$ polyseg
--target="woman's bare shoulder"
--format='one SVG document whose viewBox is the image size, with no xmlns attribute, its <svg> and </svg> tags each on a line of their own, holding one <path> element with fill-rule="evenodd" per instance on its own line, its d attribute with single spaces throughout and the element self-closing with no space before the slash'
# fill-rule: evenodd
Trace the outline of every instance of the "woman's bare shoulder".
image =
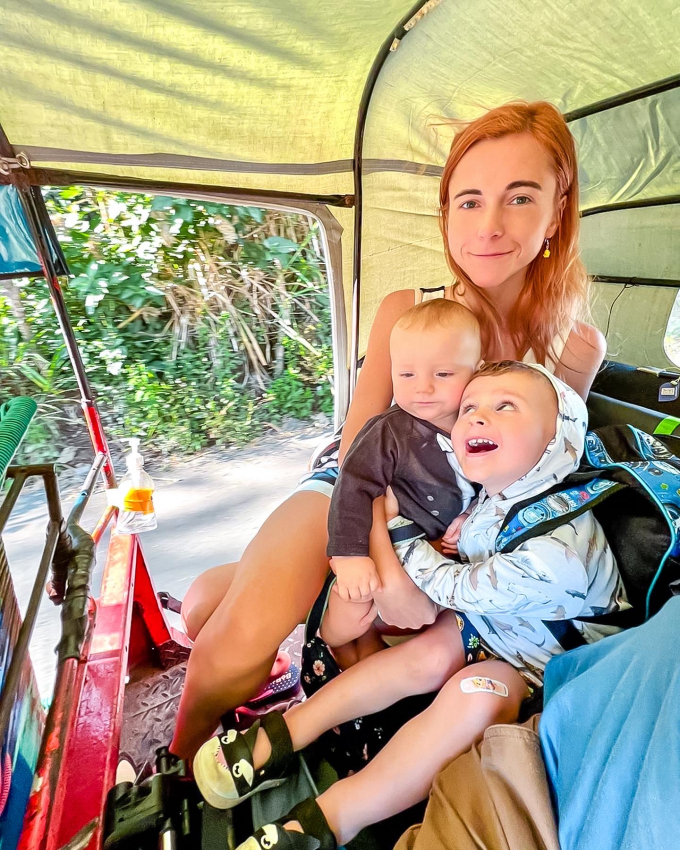
<svg viewBox="0 0 680 850">
<path fill-rule="evenodd" d="M 606 339 L 600 330 L 589 324 L 582 322 L 576 322 L 572 328 L 565 347 L 565 353 L 569 352 L 574 359 L 582 363 L 597 362 L 595 364 L 598 368 L 606 353 Z"/>
<path fill-rule="evenodd" d="M 415 298 L 413 290 L 400 290 L 388 294 L 381 301 L 372 323 L 368 343 L 367 354 L 372 355 L 376 349 L 383 350 L 388 355 L 388 343 L 391 332 L 398 319 L 409 309 L 414 306 Z"/>
<path fill-rule="evenodd" d="M 398 314 L 396 318 L 404 312 L 414 306 L 415 302 L 415 292 L 411 289 L 394 291 L 388 294 L 384 297 L 380 303 L 376 317 L 386 317 L 393 314 Z"/>
<path fill-rule="evenodd" d="M 596 328 L 584 322 L 576 322 L 573 327 L 568 337 L 556 371 L 557 375 L 574 389 L 585 399 L 596 375 L 606 354 L 606 340 L 603 334 Z"/>
</svg>

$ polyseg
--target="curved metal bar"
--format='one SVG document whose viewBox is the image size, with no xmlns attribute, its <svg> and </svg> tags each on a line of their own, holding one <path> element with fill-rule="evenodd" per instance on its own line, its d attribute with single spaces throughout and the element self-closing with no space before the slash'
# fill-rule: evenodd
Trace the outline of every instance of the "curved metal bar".
<svg viewBox="0 0 680 850">
<path fill-rule="evenodd" d="M 680 194 L 661 197 L 633 200 L 601 205 L 586 209 L 581 211 L 580 215 L 582 218 L 607 212 L 632 209 L 680 204 Z"/>
<path fill-rule="evenodd" d="M 48 473 L 43 475 L 47 497 L 49 520 L 45 544 L 27 608 L 15 645 L 0 697 L 0 741 L 4 741 L 11 714 L 14 707 L 14 699 L 28 649 L 29 642 L 36 620 L 49 570 L 62 532 L 63 520 L 61 513 L 56 475 L 53 469 Z"/>
<path fill-rule="evenodd" d="M 384 41 L 370 68 L 364 87 L 358 111 L 355 133 L 353 163 L 354 189 L 353 277 L 352 288 L 352 316 L 350 358 L 350 401 L 353 395 L 356 382 L 358 363 L 362 242 L 363 202 L 363 144 L 366 121 L 371 99 L 377 80 L 389 53 L 393 51 L 408 31 L 406 26 L 427 3 L 419 0 L 400 21 Z"/>
<path fill-rule="evenodd" d="M 94 542 L 98 544 L 112 519 L 116 513 L 117 509 L 115 506 L 109 505 L 104 511 L 97 523 L 91 535 Z"/>
<path fill-rule="evenodd" d="M 586 106 L 564 113 L 564 119 L 568 123 L 596 114 L 616 108 L 620 106 L 680 87 L 680 74 L 677 74 L 601 100 Z"/>
<path fill-rule="evenodd" d="M 669 279 L 637 277 L 626 277 L 620 276 L 598 275 L 596 274 L 591 276 L 591 280 L 597 282 L 630 286 L 664 287 L 669 288 L 680 289 L 680 280 L 676 279 Z"/>
</svg>

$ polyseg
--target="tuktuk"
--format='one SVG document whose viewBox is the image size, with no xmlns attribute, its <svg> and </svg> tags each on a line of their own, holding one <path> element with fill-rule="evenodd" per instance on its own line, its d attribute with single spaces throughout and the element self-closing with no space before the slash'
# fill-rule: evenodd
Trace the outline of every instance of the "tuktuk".
<svg viewBox="0 0 680 850">
<path fill-rule="evenodd" d="M 680 276 L 680 96 L 680 29 L 672 0 L 537 3 L 449 0 L 282 4 L 276 0 L 131 2 L 92 3 L 87 0 L 6 0 L 0 9 L 0 277 L 45 277 L 77 381 L 92 446 L 92 467 L 69 517 L 63 516 L 53 464 L 8 466 L 33 412 L 30 401 L 7 404 L 0 426 L 0 473 L 11 481 L 0 510 L 0 533 L 27 478 L 40 476 L 50 505 L 47 539 L 28 609 L 7 650 L 0 709 L 4 798 L 15 779 L 14 827 L 4 825 L 0 845 L 25 849 L 210 846 L 200 835 L 200 811 L 183 768 L 165 751 L 157 756 L 157 782 L 126 822 L 107 798 L 114 784 L 122 737 L 134 724 L 138 745 L 151 751 L 168 739 L 172 713 L 139 712 L 139 705 L 166 675 L 166 703 L 174 707 L 191 642 L 169 624 L 137 537 L 112 534 L 107 552 L 95 550 L 116 509 L 108 508 L 95 528 L 85 532 L 77 525 L 98 475 L 111 488 L 117 480 L 97 406 L 62 296 L 69 272 L 47 213 L 40 187 L 89 185 L 300 211 L 318 221 L 323 239 L 333 313 L 335 422 L 343 421 L 377 304 L 388 291 L 407 288 L 437 289 L 449 283 L 437 220 L 437 186 L 452 134 L 448 119 L 470 119 L 511 99 L 550 100 L 564 113 L 580 151 L 583 256 L 594 283 L 593 317 L 608 340 L 608 359 L 588 399 L 592 425 L 626 421 L 651 432 L 680 433 L 680 307 L 676 307 Z M 49 574 L 53 595 L 63 610 L 55 691 L 46 718 L 36 703 L 24 655 Z M 93 599 L 89 587 L 94 555 L 106 561 L 100 595 Z M 234 825 L 226 821 L 216 828 L 225 847 L 234 845 Z M 32 699 L 31 725 L 16 720 Z M 3 562 L 3 594 L 14 599 Z"/>
</svg>

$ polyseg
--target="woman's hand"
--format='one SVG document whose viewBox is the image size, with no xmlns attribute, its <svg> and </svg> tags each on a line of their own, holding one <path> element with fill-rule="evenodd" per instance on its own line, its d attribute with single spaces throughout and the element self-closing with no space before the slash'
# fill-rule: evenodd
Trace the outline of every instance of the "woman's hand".
<svg viewBox="0 0 680 850">
<path fill-rule="evenodd" d="M 384 623 L 402 629 L 416 630 L 431 624 L 435 621 L 439 608 L 427 595 L 417 588 L 408 575 L 400 568 L 399 573 L 391 574 L 389 580 L 383 582 L 382 589 L 374 594 L 374 599 L 378 610 L 378 614 Z"/>
<path fill-rule="evenodd" d="M 442 553 L 447 555 L 452 554 L 458 554 L 458 543 L 461 531 L 463 525 L 470 515 L 470 509 L 467 512 L 460 515 L 454 519 L 447 529 L 441 540 L 441 549 Z"/>
<path fill-rule="evenodd" d="M 385 624 L 404 629 L 419 629 L 434 622 L 438 611 L 436 604 L 418 588 L 404 571 L 392 547 L 386 523 L 386 497 L 377 498 L 373 504 L 373 524 L 370 537 L 370 554 L 376 566 L 383 587 L 373 595 L 380 617 Z"/>
</svg>

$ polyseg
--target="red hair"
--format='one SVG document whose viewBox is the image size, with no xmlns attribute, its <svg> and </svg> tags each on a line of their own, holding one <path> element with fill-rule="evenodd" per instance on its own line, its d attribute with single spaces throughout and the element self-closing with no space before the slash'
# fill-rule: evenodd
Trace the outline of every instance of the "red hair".
<svg viewBox="0 0 680 850">
<path fill-rule="evenodd" d="M 547 359 L 555 359 L 552 344 L 556 335 L 565 333 L 571 324 L 587 312 L 588 279 L 578 251 L 579 212 L 577 164 L 574 140 L 560 112 L 551 104 L 541 101 L 532 103 L 514 102 L 492 110 L 464 127 L 455 137 L 443 172 L 440 187 L 440 220 L 447 262 L 456 279 L 455 287 L 474 296 L 468 303 L 481 321 L 483 353 L 487 360 L 500 357 L 500 316 L 488 297 L 455 262 L 448 247 L 449 184 L 454 170 L 467 151 L 479 141 L 528 132 L 542 145 L 552 160 L 557 183 L 555 204 L 564 203 L 556 232 L 550 240 L 550 259 L 543 259 L 542 252 L 528 265 L 524 286 L 508 319 L 509 332 L 520 358 L 531 348 L 538 362 L 546 366 Z"/>
</svg>

